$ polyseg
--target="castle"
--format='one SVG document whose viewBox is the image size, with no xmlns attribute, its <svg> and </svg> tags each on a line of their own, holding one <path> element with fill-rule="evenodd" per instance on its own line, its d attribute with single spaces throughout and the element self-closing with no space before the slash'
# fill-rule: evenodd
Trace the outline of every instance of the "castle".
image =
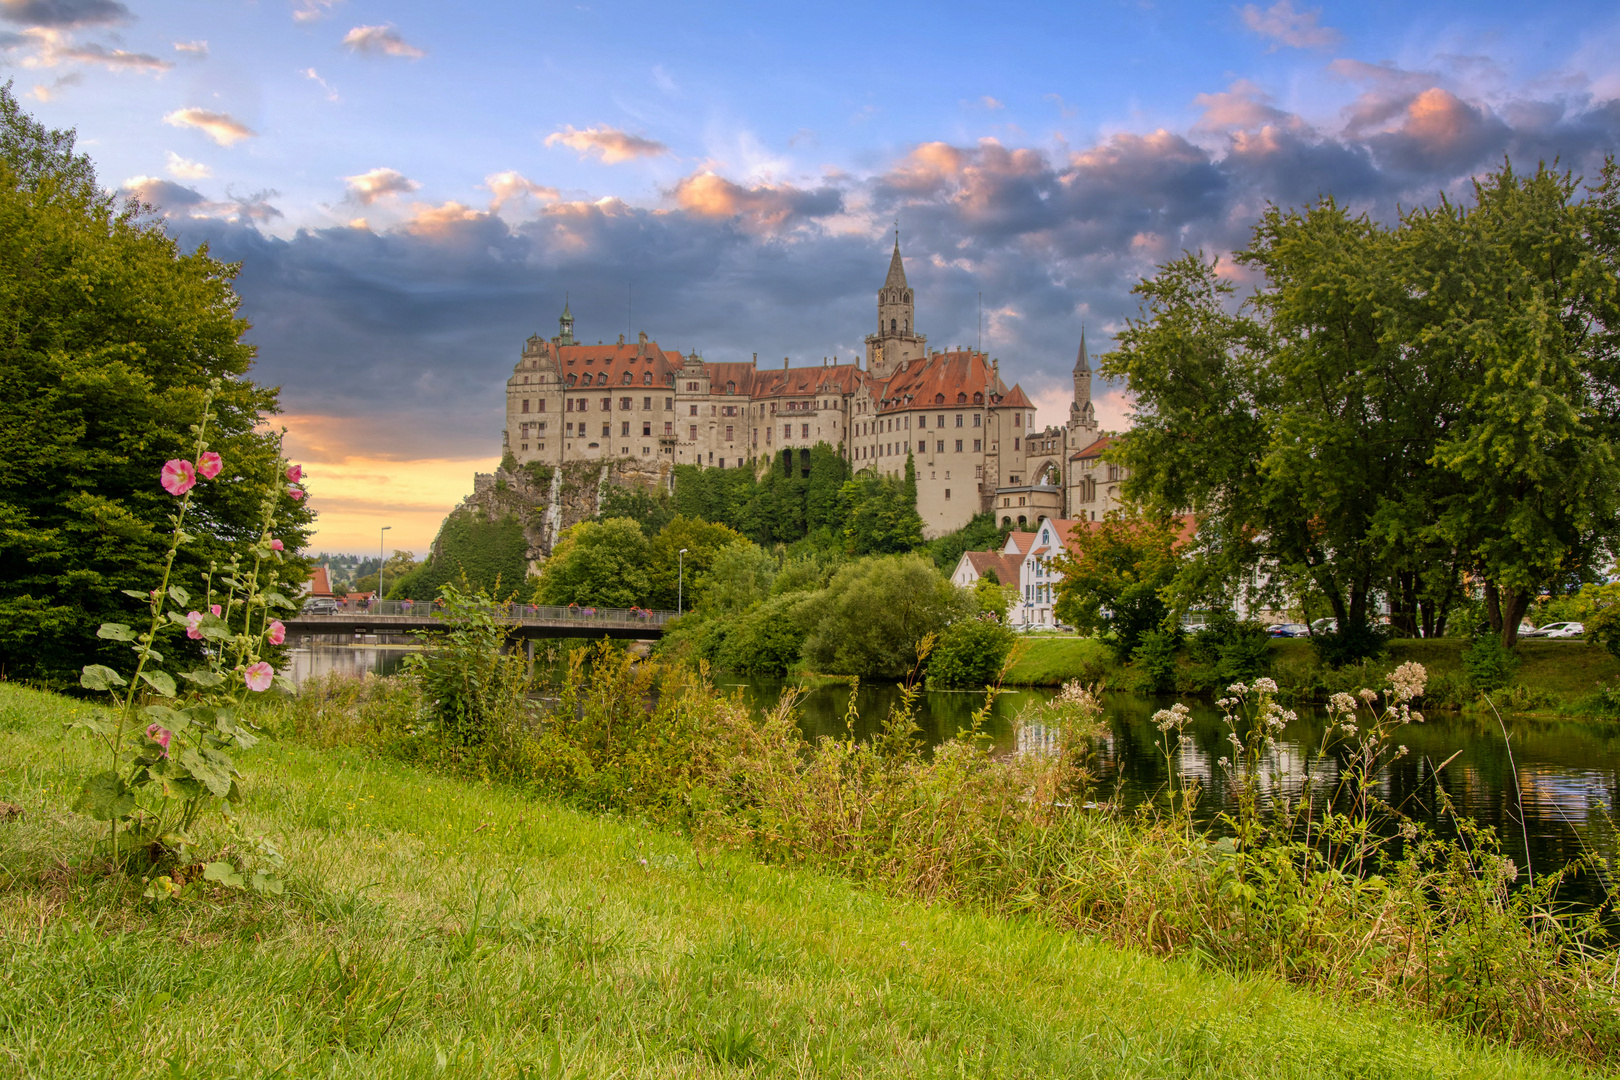
<svg viewBox="0 0 1620 1080">
<path fill-rule="evenodd" d="M 1083 332 L 1074 372 L 1074 397 L 1067 425 L 1036 431 L 1034 406 L 1020 387 L 1004 384 L 997 361 L 974 349 L 929 350 L 914 321 L 914 301 L 897 239 L 886 278 L 878 293 L 878 329 L 866 338 L 865 363 L 761 369 L 756 362 L 708 362 L 696 354 L 665 350 L 641 332 L 638 341 L 588 345 L 575 341 L 573 315 L 566 304 L 555 337 L 530 336 L 508 382 L 503 451 L 521 464 L 639 459 L 667 475 L 674 464 L 728 468 L 773 459 L 808 469 L 809 449 L 821 441 L 837 448 L 855 470 L 903 475 L 909 452 L 915 461 L 919 510 L 928 538 L 958 529 L 977 513 L 993 509 L 1001 523 L 1032 526 L 1040 516 L 1098 518 L 1117 501 L 1119 472 L 1098 458 L 1104 446 L 1091 402 L 1091 373 Z"/>
</svg>

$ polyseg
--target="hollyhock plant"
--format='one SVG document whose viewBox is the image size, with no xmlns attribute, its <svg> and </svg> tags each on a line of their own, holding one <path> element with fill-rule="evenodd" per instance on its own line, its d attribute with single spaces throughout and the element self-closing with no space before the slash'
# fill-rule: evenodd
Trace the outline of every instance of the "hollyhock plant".
<svg viewBox="0 0 1620 1080">
<path fill-rule="evenodd" d="M 170 459 L 161 469 L 161 484 L 168 493 L 174 496 L 182 496 L 196 484 L 196 469 L 189 460 L 179 459 Z"/>
<path fill-rule="evenodd" d="M 293 483 L 297 483 L 301 481 L 302 475 L 302 466 L 297 464 L 288 466 L 285 473 L 287 480 Z"/>
<path fill-rule="evenodd" d="M 269 689 L 273 682 L 274 672 L 270 664 L 264 661 L 260 661 L 247 667 L 244 673 L 244 680 L 249 690 L 256 692 L 263 692 Z"/>
<path fill-rule="evenodd" d="M 301 501 L 305 496 L 304 490 L 295 486 L 290 486 L 287 490 L 287 495 L 295 501 Z"/>
<path fill-rule="evenodd" d="M 282 552 L 284 549 L 284 544 L 282 540 L 278 539 L 272 539 L 270 542 L 271 549 L 276 552 Z"/>
<path fill-rule="evenodd" d="M 189 867 L 199 860 L 191 830 L 208 808 L 230 811 L 241 797 L 235 756 L 258 742 L 242 707 L 251 697 L 286 684 L 263 657 L 263 649 L 285 642 L 286 627 L 276 616 L 296 609 L 281 578 L 280 558 L 259 539 L 199 574 L 200 584 L 183 579 L 176 556 L 216 522 L 192 523 L 189 497 L 180 499 L 170 517 L 173 527 L 157 588 L 125 589 L 150 616 L 147 626 L 102 623 L 96 635 L 106 643 L 125 643 L 137 657 L 130 671 L 92 663 L 82 669 L 80 686 L 109 694 L 112 709 L 88 713 L 71 725 L 94 736 L 105 750 L 105 767 L 84 779 L 74 809 L 109 827 L 101 842 L 114 873 L 123 872 L 125 859 L 138 852 L 143 860 Z M 214 380 L 206 396 L 191 455 L 163 464 L 159 482 L 171 496 L 186 496 L 199 482 L 222 474 L 222 455 L 205 449 L 222 380 Z M 206 881 L 279 894 L 281 857 L 263 842 L 251 841 L 210 866 Z M 250 536 L 267 539 L 277 528 L 287 462 L 278 458 L 256 486 L 260 517 Z M 165 669 L 170 661 L 191 667 Z"/>
</svg>

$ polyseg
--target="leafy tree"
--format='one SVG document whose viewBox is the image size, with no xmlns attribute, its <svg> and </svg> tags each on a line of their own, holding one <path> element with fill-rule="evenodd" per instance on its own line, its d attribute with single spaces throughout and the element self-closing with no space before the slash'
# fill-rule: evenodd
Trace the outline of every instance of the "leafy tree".
<svg viewBox="0 0 1620 1080">
<path fill-rule="evenodd" d="M 918 648 L 925 635 L 938 634 L 954 620 L 974 614 L 973 598 L 947 581 L 923 554 L 910 554 L 857 561 L 837 572 L 826 589 L 813 595 L 799 610 L 800 623 L 808 630 L 803 649 L 805 660 L 816 670 L 828 673 L 896 678 L 902 676 L 918 661 Z"/>
<path fill-rule="evenodd" d="M 520 519 L 507 514 L 492 522 L 472 511 L 459 508 L 446 517 L 428 558 L 418 568 L 396 580 L 391 573 L 383 579 L 388 598 L 430 602 L 438 597 L 442 587 L 453 582 L 466 592 L 485 593 L 499 600 L 509 599 L 522 589 L 528 575 L 527 544 Z"/>
<path fill-rule="evenodd" d="M 1178 567 L 1176 545 L 1180 535 L 1179 522 L 1132 507 L 1113 510 L 1088 528 L 1076 528 L 1068 537 L 1068 553 L 1053 560 L 1060 578 L 1056 587 L 1055 616 L 1084 632 L 1111 632 L 1122 660 L 1132 654 L 1144 634 L 1162 628 L 1170 609 L 1162 594 L 1174 580 Z"/>
<path fill-rule="evenodd" d="M 670 496 L 662 490 L 653 495 L 640 488 L 611 485 L 604 493 L 600 511 L 594 518 L 598 521 L 605 521 L 611 518 L 626 518 L 639 522 L 645 537 L 652 538 L 668 525 L 676 513 Z"/>
<path fill-rule="evenodd" d="M 385 571 L 382 576 L 382 584 L 391 587 L 421 568 L 421 564 L 416 561 L 412 552 L 396 549 L 384 565 Z M 366 560 L 371 564 L 371 571 L 356 577 L 349 587 L 350 591 L 358 593 L 375 591 L 379 584 L 379 576 L 376 571 L 377 559 Z"/>
<path fill-rule="evenodd" d="M 994 568 L 992 567 L 976 581 L 971 591 L 980 613 L 994 616 L 997 620 L 1005 620 L 1007 613 L 1017 599 L 1017 585 L 1000 585 Z"/>
<path fill-rule="evenodd" d="M 960 528 L 935 539 L 928 546 L 929 551 L 939 569 L 948 573 L 953 571 L 964 553 L 970 551 L 997 551 L 1005 544 L 1010 528 L 998 525 L 994 511 L 987 511 L 974 516 Z"/>
<path fill-rule="evenodd" d="M 928 665 L 929 685 L 972 687 L 981 687 L 999 682 L 1000 673 L 1014 642 L 1013 632 L 1001 621 L 989 615 L 958 619 L 945 629 L 929 658 Z"/>
<path fill-rule="evenodd" d="M 810 599 L 803 593 L 777 597 L 754 608 L 735 622 L 717 652 L 716 665 L 722 668 L 744 674 L 779 676 L 786 674 L 800 659 L 806 632 L 797 611 Z"/>
<path fill-rule="evenodd" d="M 627 519 L 611 519 L 604 522 L 584 521 L 566 530 L 544 564 L 536 588 L 537 603 L 623 608 L 645 605 L 652 589 L 650 572 L 651 548 L 638 523 Z"/>
<path fill-rule="evenodd" d="M 701 592 L 701 605 L 723 615 L 734 615 L 747 611 L 765 600 L 769 595 L 778 571 L 777 562 L 770 554 L 755 544 L 744 541 L 726 546 L 716 555 L 705 578 Z"/>
<path fill-rule="evenodd" d="M 678 602 L 687 607 L 698 606 L 707 584 L 706 578 L 723 550 L 748 541 L 735 530 L 723 525 L 678 515 L 649 542 L 647 573 L 649 583 L 646 604 L 664 610 L 676 610 Z"/>
<path fill-rule="evenodd" d="M 276 393 L 245 378 L 253 355 L 230 283 L 237 269 L 210 258 L 205 248 L 185 254 L 157 220 L 132 204 L 119 209 L 99 190 L 89 158 L 73 152 L 73 132 L 47 130 L 20 109 L 7 84 L 0 88 L 0 327 L 0 553 L 0 668 L 8 677 L 73 678 L 86 662 L 122 663 L 127 647 L 95 637 L 98 624 L 139 622 L 145 609 L 121 589 L 145 589 L 160 578 L 173 501 L 157 483 L 163 462 L 192 453 L 191 426 L 211 378 L 223 379 L 208 440 L 225 462 L 221 481 L 197 488 L 187 526 L 200 542 L 183 546 L 172 579 L 195 593 L 208 566 L 255 537 L 260 487 L 226 478 L 273 479 L 281 440 L 261 422 L 279 409 Z M 279 536 L 289 553 L 303 548 L 313 515 L 302 503 L 280 513 Z M 297 558 L 280 566 L 283 579 L 303 580 L 308 561 Z"/>
<path fill-rule="evenodd" d="M 1466 570 L 1484 579 L 1492 624 L 1510 646 L 1534 585 L 1575 578 L 1614 550 L 1620 497 L 1614 445 L 1619 408 L 1620 186 L 1612 161 L 1584 204 L 1575 202 L 1575 182 L 1544 169 L 1520 178 L 1508 166 L 1475 186 L 1473 206 L 1448 202 L 1407 214 L 1392 228 L 1353 216 L 1329 199 L 1301 211 L 1268 210 L 1239 260 L 1261 271 L 1265 282 L 1244 310 L 1233 311 L 1230 287 L 1200 255 L 1175 260 L 1137 288 L 1145 309 L 1102 365 L 1105 375 L 1127 379 L 1138 403 L 1137 425 L 1111 456 L 1132 470 L 1126 493 L 1161 513 L 1197 513 L 1205 543 L 1183 566 L 1174 589 L 1184 602 L 1260 563 L 1298 597 L 1320 596 L 1338 623 L 1334 650 L 1347 657 L 1379 646 L 1368 625 L 1376 604 L 1388 599 L 1397 630 L 1442 633 Z"/>
<path fill-rule="evenodd" d="M 852 476 L 849 464 L 837 449 L 822 441 L 811 448 L 809 474 L 805 490 L 805 522 L 807 531 L 836 530 L 839 524 L 839 498 L 843 484 Z"/>
<path fill-rule="evenodd" d="M 913 551 L 922 544 L 923 523 L 916 509 L 914 470 L 909 482 L 901 478 L 865 471 L 843 485 L 840 497 L 841 512 L 848 549 L 854 555 L 895 554 Z"/>
</svg>

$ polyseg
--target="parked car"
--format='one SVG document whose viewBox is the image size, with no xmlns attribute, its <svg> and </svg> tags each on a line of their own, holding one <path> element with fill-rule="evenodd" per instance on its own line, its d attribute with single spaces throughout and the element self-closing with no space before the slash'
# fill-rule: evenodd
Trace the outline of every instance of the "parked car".
<svg viewBox="0 0 1620 1080">
<path fill-rule="evenodd" d="M 1578 622 L 1557 622 L 1527 631 L 1521 631 L 1520 638 L 1573 638 L 1582 636 L 1584 632 L 1584 625 Z"/>
<path fill-rule="evenodd" d="M 1310 625 L 1312 635 L 1332 634 L 1337 632 L 1337 622 L 1335 617 L 1327 617 L 1314 620 Z"/>
<path fill-rule="evenodd" d="M 1291 638 L 1308 636 L 1309 628 L 1302 624 L 1290 623 L 1273 624 L 1268 629 L 1271 636 L 1276 637 L 1286 637 Z"/>
<path fill-rule="evenodd" d="M 333 598 L 314 597 L 305 601 L 300 612 L 306 615 L 329 615 L 338 613 L 340 604 Z"/>
</svg>

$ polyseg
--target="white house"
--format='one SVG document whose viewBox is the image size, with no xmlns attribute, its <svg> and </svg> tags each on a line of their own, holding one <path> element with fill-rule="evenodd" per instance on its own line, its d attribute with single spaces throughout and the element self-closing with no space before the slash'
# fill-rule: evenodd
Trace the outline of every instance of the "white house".
<svg viewBox="0 0 1620 1080">
<path fill-rule="evenodd" d="M 1067 554 L 1072 533 L 1077 528 L 1087 528 L 1091 523 L 1068 519 L 1056 519 L 1043 516 L 1038 521 L 1032 534 L 1009 534 L 1009 547 L 1016 536 L 1026 538 L 1019 569 L 1019 599 L 1008 620 L 1015 626 L 1052 626 L 1056 623 L 1053 614 L 1056 586 L 1061 577 L 1052 564 L 1059 555 Z"/>
</svg>

